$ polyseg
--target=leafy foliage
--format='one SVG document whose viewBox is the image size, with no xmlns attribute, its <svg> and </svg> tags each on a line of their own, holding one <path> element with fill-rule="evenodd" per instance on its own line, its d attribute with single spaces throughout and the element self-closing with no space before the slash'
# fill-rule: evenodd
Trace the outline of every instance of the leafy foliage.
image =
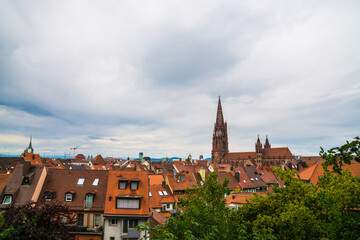
<svg viewBox="0 0 360 240">
<path fill-rule="evenodd" d="M 227 191 L 227 181 L 223 185 L 218 182 L 216 172 L 210 175 L 204 185 L 190 191 L 187 197 L 181 201 L 183 211 L 170 218 L 165 225 L 150 228 L 153 239 L 288 239 L 357 239 L 360 235 L 360 216 L 359 212 L 360 202 L 360 178 L 352 176 L 348 171 L 341 171 L 341 160 L 348 165 L 354 156 L 359 156 L 359 138 L 355 138 L 354 142 L 348 142 L 343 146 L 329 150 L 327 154 L 322 153 L 328 164 L 334 166 L 334 171 L 325 171 L 318 184 L 314 185 L 304 182 L 291 170 L 285 171 L 276 167 L 274 171 L 287 187 L 273 186 L 274 193 L 263 196 L 256 196 L 245 205 L 237 210 L 228 209 L 225 205 L 224 195 Z"/>
<path fill-rule="evenodd" d="M 332 166 L 333 167 L 333 171 L 339 174 L 341 174 L 341 170 L 343 165 L 346 164 L 351 164 L 351 160 L 356 160 L 354 161 L 360 162 L 360 138 L 356 136 L 352 142 L 347 141 L 343 146 L 337 147 L 332 148 L 326 152 L 321 146 L 320 156 L 327 161 L 324 163 L 324 167 L 326 170 L 328 166 Z"/>
<path fill-rule="evenodd" d="M 0 215 L 0 239 L 73 239 L 73 235 L 69 232 L 71 229 L 67 227 L 62 220 L 70 215 L 69 208 L 60 202 L 56 202 L 38 206 L 34 203 L 29 202 L 20 206 L 12 204 Z"/>
</svg>

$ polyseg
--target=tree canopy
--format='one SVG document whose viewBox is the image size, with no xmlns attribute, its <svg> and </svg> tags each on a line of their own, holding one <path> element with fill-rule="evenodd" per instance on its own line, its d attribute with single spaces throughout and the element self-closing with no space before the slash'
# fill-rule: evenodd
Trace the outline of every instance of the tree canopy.
<svg viewBox="0 0 360 240">
<path fill-rule="evenodd" d="M 73 236 L 70 232 L 70 228 L 66 226 L 65 220 L 71 214 L 67 206 L 60 202 L 54 202 L 38 206 L 34 203 L 29 202 L 20 206 L 12 204 L 4 211 L 0 215 L 0 239 L 69 239 L 73 239 Z M 71 223 L 71 218 L 69 222 L 66 223 Z"/>
<path fill-rule="evenodd" d="M 312 185 L 301 180 L 294 171 L 275 168 L 274 171 L 284 183 L 285 187 L 277 185 L 272 188 L 274 192 L 265 196 L 255 196 L 245 205 L 237 210 L 226 208 L 224 195 L 227 191 L 228 180 L 222 184 L 217 181 L 217 172 L 211 173 L 203 186 L 188 191 L 187 197 L 181 200 L 181 211 L 176 215 L 168 219 L 165 225 L 155 227 L 150 229 L 153 239 L 357 239 L 360 235 L 360 216 L 359 212 L 360 200 L 360 178 L 352 176 L 349 172 L 337 168 L 334 163 L 334 158 L 338 164 L 340 160 L 348 163 L 348 158 L 338 158 L 344 155 L 359 156 L 359 138 L 355 138 L 355 143 L 347 143 L 336 150 L 331 149 L 326 153 L 322 150 L 322 154 L 326 158 L 327 164 L 335 166 L 334 171 L 326 171 L 317 185 Z"/>
</svg>

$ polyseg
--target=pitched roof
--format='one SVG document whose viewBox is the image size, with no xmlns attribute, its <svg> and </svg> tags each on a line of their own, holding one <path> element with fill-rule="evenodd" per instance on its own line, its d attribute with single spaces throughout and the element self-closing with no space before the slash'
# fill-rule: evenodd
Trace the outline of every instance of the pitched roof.
<svg viewBox="0 0 360 240">
<path fill-rule="evenodd" d="M 268 186 L 266 184 L 261 178 L 258 173 L 256 168 L 252 166 L 244 166 L 243 168 L 245 171 L 247 175 L 250 179 L 250 180 L 255 187 L 264 187 Z"/>
<path fill-rule="evenodd" d="M 107 186 L 108 178 L 108 171 L 83 170 L 55 169 L 49 169 L 47 177 L 42 191 L 40 197 L 40 201 L 45 204 L 45 195 L 49 192 L 54 192 L 53 201 L 59 201 L 64 202 L 68 205 L 71 210 L 82 210 L 86 209 L 85 204 L 86 195 L 90 193 L 94 194 L 92 206 L 88 209 L 91 211 L 104 211 L 104 206 Z M 74 194 L 71 202 L 65 202 L 65 197 L 66 193 L 72 193 Z M 78 184 L 80 178 L 83 178 L 84 180 L 83 184 Z M 95 179 L 99 179 L 96 186 L 95 183 L 96 183 Z"/>
<path fill-rule="evenodd" d="M 270 184 L 278 183 L 279 181 L 279 180 L 275 175 L 274 173 L 264 170 L 258 169 L 257 170 L 260 177 L 265 183 L 269 185 Z"/>
<path fill-rule="evenodd" d="M 196 180 L 193 174 L 191 173 L 176 174 L 175 176 L 175 178 L 173 173 L 172 173 L 165 174 L 171 189 L 176 191 L 177 190 L 186 190 L 186 188 L 190 188 L 197 185 Z M 180 176 L 184 176 L 185 177 L 180 177 Z"/>
<path fill-rule="evenodd" d="M 159 213 L 153 209 L 150 209 L 150 217 L 153 222 L 154 220 L 156 225 L 159 224 L 165 224 L 166 220 L 166 217 L 164 216 L 160 213 Z"/>
<path fill-rule="evenodd" d="M 7 171 L 13 167 L 15 168 L 15 166 L 14 166 L 16 162 L 21 163 L 25 163 L 25 161 L 23 157 L 0 157 L 0 173 L 7 173 Z"/>
<path fill-rule="evenodd" d="M 11 174 L 4 173 L 0 173 L 0 190 L 3 188 L 9 179 L 11 175 Z"/>
<path fill-rule="evenodd" d="M 299 173 L 300 179 L 304 180 L 309 181 L 314 184 L 316 184 L 318 181 L 319 183 L 319 177 L 322 176 L 324 171 L 322 166 L 321 163 L 316 163 L 316 164 L 310 167 Z M 354 176 L 360 176 L 360 163 L 353 163 L 349 165 L 344 165 L 342 169 L 346 169 Z M 330 166 L 329 165 L 328 170 L 332 170 L 332 166 Z"/>
<path fill-rule="evenodd" d="M 16 165 L 14 171 L 0 193 L 1 195 L 9 194 L 13 196 L 13 203 L 20 205 L 32 200 L 37 200 L 38 197 L 34 198 L 34 192 L 37 187 L 39 183 L 39 179 L 40 179 L 44 169 L 44 166 L 32 166 L 28 163 L 20 164 Z M 23 184 L 24 177 L 28 177 L 29 181 L 29 184 Z"/>
<path fill-rule="evenodd" d="M 129 215 L 149 215 L 149 202 L 148 173 L 141 171 L 126 171 L 110 170 L 109 172 L 107 193 L 106 196 L 105 207 L 104 214 Z M 120 209 L 116 208 L 117 196 L 125 196 L 129 198 L 141 198 L 140 203 L 140 209 Z M 129 186 L 123 190 L 118 188 L 119 181 L 120 179 L 134 180 L 139 181 L 139 185 L 137 190 L 131 190 Z"/>
<path fill-rule="evenodd" d="M 151 196 L 149 197 L 150 201 L 150 207 L 153 208 L 162 208 L 161 202 L 162 203 L 175 203 L 175 200 L 168 186 L 164 185 L 151 185 L 150 188 L 149 192 L 151 192 Z M 159 190 L 162 193 L 160 194 L 159 195 Z"/>
<path fill-rule="evenodd" d="M 226 173 L 220 172 L 218 174 L 217 180 L 222 183 L 223 183 L 226 178 L 230 179 L 229 180 L 229 184 L 228 186 L 229 190 L 234 191 L 232 190 L 240 189 L 240 186 L 233 175 L 229 172 L 224 172 Z"/>
<path fill-rule="evenodd" d="M 230 194 L 230 195 L 226 197 L 226 204 L 247 204 L 247 200 L 251 199 L 252 198 L 256 195 L 258 195 L 267 196 L 263 193 L 233 193 L 235 194 Z"/>
<path fill-rule="evenodd" d="M 287 158 L 292 158 L 293 156 L 288 147 L 282 147 L 280 148 L 270 148 L 268 149 L 264 158 L 271 157 L 278 158 L 276 157 Z"/>
<path fill-rule="evenodd" d="M 227 160 L 247 160 L 249 158 L 256 158 L 256 153 L 254 152 L 233 152 L 225 154 L 224 159 Z"/>
<path fill-rule="evenodd" d="M 162 184 L 164 180 L 164 179 L 163 175 L 157 174 L 153 174 L 155 175 L 147 175 L 149 176 L 150 184 L 151 185 L 162 185 Z"/>
<path fill-rule="evenodd" d="M 233 170 L 235 171 L 234 174 L 237 171 L 239 171 L 240 175 L 239 177 L 240 179 L 239 184 L 242 189 L 256 188 L 255 187 L 255 186 L 250 179 L 245 171 L 243 167 L 239 167 Z"/>
</svg>

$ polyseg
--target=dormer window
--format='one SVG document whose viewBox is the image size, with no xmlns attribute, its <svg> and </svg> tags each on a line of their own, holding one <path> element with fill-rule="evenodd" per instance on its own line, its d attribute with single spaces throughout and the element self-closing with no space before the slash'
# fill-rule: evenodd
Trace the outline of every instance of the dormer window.
<svg viewBox="0 0 360 240">
<path fill-rule="evenodd" d="M 79 186 L 83 186 L 85 179 L 86 178 L 79 178 L 77 184 Z"/>
<path fill-rule="evenodd" d="M 46 191 L 44 196 L 44 200 L 46 201 L 50 201 L 48 202 L 53 201 L 51 200 L 55 197 L 55 193 L 54 190 L 50 190 L 52 191 Z"/>
<path fill-rule="evenodd" d="M 91 185 L 95 186 L 98 186 L 99 180 L 99 178 L 95 178 L 93 184 Z"/>
<path fill-rule="evenodd" d="M 120 179 L 118 183 L 118 189 L 123 190 L 125 190 L 127 187 L 128 179 Z"/>
<path fill-rule="evenodd" d="M 24 177 L 23 182 L 22 180 L 22 185 L 30 185 L 30 182 L 29 177 Z"/>
<path fill-rule="evenodd" d="M 65 201 L 68 202 L 72 202 L 73 198 L 73 194 L 69 193 L 66 193 L 65 197 Z"/>
<path fill-rule="evenodd" d="M 10 195 L 5 195 L 3 200 L 2 204 L 11 204 L 12 202 L 12 196 Z"/>
<path fill-rule="evenodd" d="M 86 208 L 90 208 L 92 206 L 93 202 L 93 196 L 94 198 L 93 194 L 87 194 L 86 197 L 86 201 L 85 202 Z"/>
<path fill-rule="evenodd" d="M 141 180 L 136 179 L 132 179 L 130 182 L 130 189 L 133 190 L 138 190 L 139 182 Z"/>
</svg>

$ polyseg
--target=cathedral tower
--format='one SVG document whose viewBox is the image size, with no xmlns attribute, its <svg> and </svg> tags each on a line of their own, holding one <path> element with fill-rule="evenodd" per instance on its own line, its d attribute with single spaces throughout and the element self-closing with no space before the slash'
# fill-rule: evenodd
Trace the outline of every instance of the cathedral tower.
<svg viewBox="0 0 360 240">
<path fill-rule="evenodd" d="M 228 153 L 228 144 L 227 127 L 227 123 L 225 122 L 224 121 L 221 104 L 220 96 L 219 96 L 217 113 L 216 122 L 214 126 L 212 145 L 212 154 L 211 159 L 212 163 L 221 163 L 226 153 Z"/>
</svg>

